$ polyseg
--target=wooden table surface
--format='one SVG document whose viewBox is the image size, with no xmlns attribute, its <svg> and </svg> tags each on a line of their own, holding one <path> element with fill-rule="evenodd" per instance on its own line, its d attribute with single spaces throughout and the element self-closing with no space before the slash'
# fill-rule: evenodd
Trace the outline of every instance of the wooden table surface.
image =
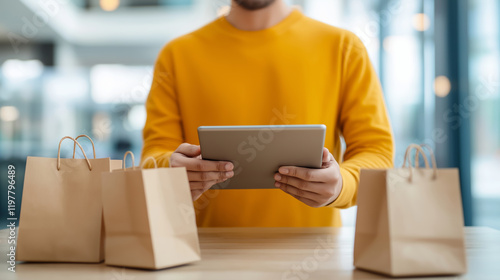
<svg viewBox="0 0 500 280">
<path fill-rule="evenodd" d="M 8 247 L 6 240 L 7 230 L 1 230 L 0 248 L 2 264 L 0 264 L 0 279 L 35 279 L 40 280 L 77 279 L 124 280 L 157 279 L 286 279 L 293 280 L 320 279 L 385 279 L 384 277 L 355 269 L 352 264 L 353 258 L 354 228 L 203 228 L 199 230 L 202 257 L 201 261 L 188 265 L 156 271 L 141 270 L 107 266 L 103 264 L 33 263 L 17 263 L 15 273 L 9 272 L 5 261 Z M 500 279 L 500 231 L 487 228 L 465 228 L 469 273 L 458 277 L 427 277 L 422 279 L 447 279 L 496 280 Z"/>
</svg>

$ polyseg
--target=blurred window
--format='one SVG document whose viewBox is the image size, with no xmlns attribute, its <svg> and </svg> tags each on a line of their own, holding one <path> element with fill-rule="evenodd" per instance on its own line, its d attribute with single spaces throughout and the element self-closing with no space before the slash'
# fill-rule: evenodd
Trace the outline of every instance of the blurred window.
<svg viewBox="0 0 500 280">
<path fill-rule="evenodd" d="M 500 2 L 496 0 L 469 0 L 469 82 L 470 88 L 469 99 L 465 103 L 461 115 L 471 120 L 472 145 L 472 188 L 475 225 L 495 227 L 500 230 L 500 68 Z"/>
</svg>

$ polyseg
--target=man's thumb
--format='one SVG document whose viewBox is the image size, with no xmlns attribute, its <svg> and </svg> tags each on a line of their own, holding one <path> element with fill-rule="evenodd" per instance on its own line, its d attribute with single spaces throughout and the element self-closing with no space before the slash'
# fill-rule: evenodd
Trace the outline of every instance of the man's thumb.
<svg viewBox="0 0 500 280">
<path fill-rule="evenodd" d="M 322 160 L 322 162 L 329 162 L 330 160 L 329 154 L 330 155 L 329 151 L 325 146 L 323 149 Z"/>
<path fill-rule="evenodd" d="M 185 143 L 179 147 L 178 151 L 188 157 L 195 157 L 201 154 L 200 146 L 198 145 L 193 145 Z"/>
</svg>

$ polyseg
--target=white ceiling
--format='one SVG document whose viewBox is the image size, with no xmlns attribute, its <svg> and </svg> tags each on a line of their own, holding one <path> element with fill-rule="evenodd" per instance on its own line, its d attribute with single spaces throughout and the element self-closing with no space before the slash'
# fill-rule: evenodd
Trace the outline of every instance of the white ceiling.
<svg viewBox="0 0 500 280">
<path fill-rule="evenodd" d="M 58 41 L 62 40 L 70 44 L 84 46 L 104 46 L 129 45 L 143 46 L 163 44 L 173 38 L 193 30 L 214 19 L 218 8 L 228 2 L 224 0 L 196 0 L 194 5 L 189 7 L 123 7 L 113 12 L 105 12 L 99 9 L 84 10 L 74 5 L 69 0 L 49 0 L 45 1 L 33 0 L 11 0 L 7 1 L 0 1 L 0 40 L 8 41 L 15 37 L 19 40 L 38 41 Z M 43 6 L 42 3 L 51 3 L 51 6 Z"/>
</svg>

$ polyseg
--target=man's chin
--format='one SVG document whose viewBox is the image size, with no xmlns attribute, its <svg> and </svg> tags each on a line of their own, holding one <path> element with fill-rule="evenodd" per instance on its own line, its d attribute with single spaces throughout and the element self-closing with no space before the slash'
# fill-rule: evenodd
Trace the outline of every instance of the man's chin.
<svg viewBox="0 0 500 280">
<path fill-rule="evenodd" d="M 252 11 L 262 9 L 267 7 L 272 4 L 276 0 L 234 0 L 234 1 L 236 4 L 244 9 Z"/>
</svg>

